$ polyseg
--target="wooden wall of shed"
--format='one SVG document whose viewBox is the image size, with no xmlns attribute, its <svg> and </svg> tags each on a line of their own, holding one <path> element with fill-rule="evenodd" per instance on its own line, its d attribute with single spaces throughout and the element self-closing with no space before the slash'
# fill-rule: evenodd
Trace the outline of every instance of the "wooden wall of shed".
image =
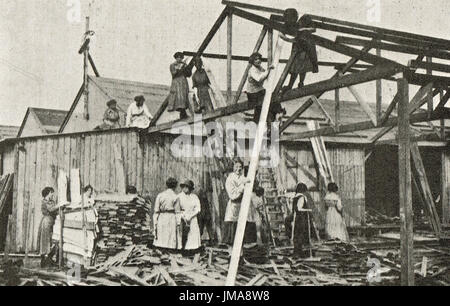
<svg viewBox="0 0 450 306">
<path fill-rule="evenodd" d="M 442 209 L 443 223 L 446 224 L 450 224 L 450 151 L 449 153 L 447 149 L 447 152 L 444 151 L 442 154 Z"/>
<path fill-rule="evenodd" d="M 137 162 L 142 159 L 142 151 L 138 143 L 138 136 L 136 131 L 107 131 L 109 132 L 68 135 L 63 134 L 50 137 L 32 138 L 24 140 L 20 146 L 17 155 L 17 161 L 15 167 L 16 179 L 14 187 L 13 210 L 13 218 L 12 249 L 16 252 L 25 252 L 25 240 L 31 252 L 38 252 L 37 240 L 39 224 L 42 217 L 41 208 L 41 190 L 48 185 L 57 188 L 57 175 L 60 169 L 69 174 L 70 169 L 80 168 L 81 185 L 91 184 L 97 192 L 114 192 L 118 190 L 113 153 L 113 144 L 120 143 L 123 153 L 126 172 L 126 179 L 129 184 L 136 185 L 140 191 L 142 187 L 138 178 L 140 170 Z M 34 214 L 31 218 L 31 231 L 27 227 L 27 219 L 34 207 Z M 29 236 L 26 240 L 27 232 Z"/>
<path fill-rule="evenodd" d="M 8 145 L 3 148 L 1 152 L 1 170 L 0 174 L 3 175 L 7 174 L 14 173 L 14 167 L 15 153 L 16 153 L 14 145 Z"/>
<path fill-rule="evenodd" d="M 365 206 L 365 153 L 363 148 L 351 146 L 339 146 L 326 144 L 327 150 L 333 173 L 334 179 L 340 188 L 339 192 L 344 206 L 344 215 L 347 226 L 354 227 L 364 224 Z M 320 194 L 317 184 L 317 171 L 312 149 L 309 143 L 297 143 L 295 144 L 283 144 L 281 151 L 281 173 L 283 183 L 287 189 L 294 190 L 298 182 L 304 182 L 308 187 L 318 210 L 319 215 L 315 214 L 315 221 L 319 228 L 324 228 L 325 222 L 326 210 L 324 205 L 320 200 Z"/>
<path fill-rule="evenodd" d="M 91 184 L 97 192 L 118 192 L 118 184 L 114 162 L 114 153 L 113 146 L 116 142 L 121 146 L 123 157 L 127 184 L 136 186 L 139 193 L 150 197 L 153 203 L 157 194 L 166 188 L 165 183 L 168 176 L 173 176 L 180 181 L 190 179 L 194 181 L 197 190 L 208 186 L 205 172 L 209 170 L 203 158 L 175 158 L 171 153 L 170 145 L 175 136 L 165 134 L 144 138 L 140 144 L 138 132 L 130 130 L 106 131 L 99 133 L 91 133 L 67 135 L 63 134 L 50 137 L 35 138 L 25 139 L 17 153 L 17 162 L 15 166 L 17 175 L 14 187 L 12 249 L 16 252 L 24 252 L 26 240 L 30 252 L 38 252 L 37 240 L 39 224 L 42 217 L 41 210 L 41 190 L 47 186 L 54 186 L 56 191 L 58 173 L 61 168 L 69 174 L 70 169 L 80 168 L 81 186 Z M 31 222 L 31 231 L 28 230 L 27 219 L 34 207 L 34 215 Z"/>
</svg>

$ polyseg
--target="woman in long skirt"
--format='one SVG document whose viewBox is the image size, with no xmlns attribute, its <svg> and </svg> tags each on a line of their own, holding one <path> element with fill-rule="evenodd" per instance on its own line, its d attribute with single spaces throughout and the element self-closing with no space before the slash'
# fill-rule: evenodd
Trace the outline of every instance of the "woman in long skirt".
<svg viewBox="0 0 450 306">
<path fill-rule="evenodd" d="M 296 188 L 296 194 L 293 200 L 293 205 L 292 209 L 293 213 L 293 222 L 294 224 L 292 232 L 294 247 L 294 255 L 301 257 L 308 257 L 308 252 L 304 250 L 304 246 L 310 246 L 309 221 L 308 201 L 305 193 L 307 192 L 307 187 L 304 183 L 299 183 Z"/>
<path fill-rule="evenodd" d="M 339 195 L 337 194 L 338 190 L 338 186 L 334 183 L 330 183 L 328 186 L 328 192 L 324 199 L 327 208 L 326 223 L 325 228 L 326 234 L 329 239 L 338 239 L 345 242 L 349 241 L 349 237 L 343 215 L 343 208 L 341 200 Z"/>
<path fill-rule="evenodd" d="M 213 109 L 212 103 L 209 91 L 210 89 L 210 81 L 206 72 L 203 66 L 203 62 L 201 58 L 196 58 L 195 61 L 196 72 L 193 74 L 192 78 L 193 88 L 196 89 L 198 101 L 198 108 L 199 112 L 204 113 L 214 110 Z"/>
<path fill-rule="evenodd" d="M 177 180 L 173 178 L 169 178 L 166 182 L 167 189 L 158 195 L 155 201 L 154 213 L 153 218 L 155 239 L 153 245 L 156 247 L 171 251 L 174 251 L 181 248 L 181 237 L 179 229 L 179 223 L 177 219 L 177 213 L 180 214 L 180 209 L 177 200 L 177 194 L 174 192 L 178 184 Z"/>
<path fill-rule="evenodd" d="M 52 260 L 51 259 L 55 254 L 56 248 L 52 246 L 52 242 L 53 228 L 58 211 L 59 207 L 54 198 L 54 189 L 51 187 L 45 187 L 42 191 L 42 196 L 43 198 L 41 206 L 41 210 L 43 217 L 40 223 L 39 228 L 38 237 L 39 247 L 41 258 L 41 267 L 45 267 L 51 264 Z"/>
<path fill-rule="evenodd" d="M 243 173 L 243 162 L 237 158 L 233 161 L 234 163 L 233 168 L 233 172 L 229 174 L 226 181 L 225 188 L 229 198 L 226 209 L 225 214 L 224 223 L 225 225 L 224 229 L 223 242 L 231 246 L 233 245 L 236 232 L 240 208 L 245 186 L 248 180 Z M 250 238 L 249 229 L 253 228 L 251 224 L 247 224 L 246 229 L 247 235 L 244 236 L 244 243 L 250 243 L 251 238 Z"/>
<path fill-rule="evenodd" d="M 182 52 L 178 52 L 173 56 L 177 60 L 170 65 L 170 70 L 172 77 L 172 82 L 169 96 L 167 97 L 168 101 L 168 112 L 178 111 L 180 114 L 180 119 L 184 119 L 187 118 L 186 110 L 189 106 L 189 86 L 187 81 L 187 77 L 190 77 L 191 73 L 190 69 L 183 60 L 184 56 Z"/>
<path fill-rule="evenodd" d="M 179 185 L 183 191 L 178 195 L 178 199 L 181 210 L 181 217 L 184 222 L 184 226 L 187 227 L 182 231 L 187 231 L 186 239 L 183 242 L 183 249 L 189 253 L 194 253 L 198 251 L 201 246 L 201 242 L 200 229 L 198 223 L 197 216 L 201 210 L 201 206 L 200 201 L 196 194 L 192 193 L 194 189 L 194 183 L 190 180 L 189 180 Z"/>
</svg>

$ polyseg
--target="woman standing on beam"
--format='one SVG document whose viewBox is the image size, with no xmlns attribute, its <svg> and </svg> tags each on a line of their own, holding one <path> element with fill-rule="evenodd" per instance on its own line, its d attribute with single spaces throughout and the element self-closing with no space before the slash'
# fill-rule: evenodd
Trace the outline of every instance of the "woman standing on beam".
<svg viewBox="0 0 450 306">
<path fill-rule="evenodd" d="M 177 52 L 173 55 L 176 61 L 170 65 L 170 70 L 172 77 L 172 82 L 169 95 L 167 98 L 168 100 L 168 112 L 178 111 L 180 114 L 180 119 L 184 119 L 188 117 L 186 111 L 189 106 L 189 86 L 186 78 L 191 76 L 191 67 L 188 66 L 184 60 L 183 62 L 184 57 L 183 53 Z"/>
</svg>

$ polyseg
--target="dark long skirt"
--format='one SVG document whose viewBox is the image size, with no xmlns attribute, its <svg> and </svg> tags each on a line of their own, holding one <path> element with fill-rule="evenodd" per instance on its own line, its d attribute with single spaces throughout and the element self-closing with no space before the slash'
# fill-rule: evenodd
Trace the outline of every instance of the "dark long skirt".
<svg viewBox="0 0 450 306">
<path fill-rule="evenodd" d="M 299 256 L 306 257 L 308 256 L 308 252 L 304 250 L 304 247 L 310 245 L 310 242 L 308 230 L 308 212 L 296 212 L 294 219 L 293 241 L 294 243 L 294 254 Z"/>
<path fill-rule="evenodd" d="M 237 227 L 237 222 L 225 222 L 224 228 L 223 243 L 233 246 Z M 257 240 L 257 236 L 256 223 L 252 222 L 247 222 L 245 231 L 244 236 L 244 243 L 255 243 Z"/>
</svg>

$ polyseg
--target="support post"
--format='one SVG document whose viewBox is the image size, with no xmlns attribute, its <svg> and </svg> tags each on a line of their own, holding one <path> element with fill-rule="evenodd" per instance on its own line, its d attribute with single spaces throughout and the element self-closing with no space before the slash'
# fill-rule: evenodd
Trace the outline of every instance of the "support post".
<svg viewBox="0 0 450 306">
<path fill-rule="evenodd" d="M 446 128 L 445 124 L 445 120 L 443 119 L 440 120 L 440 125 L 441 135 L 440 135 L 442 140 L 445 141 L 446 137 L 445 128 Z M 441 89 L 440 92 L 440 101 L 442 101 L 444 97 L 443 89 Z"/>
<path fill-rule="evenodd" d="M 432 88 L 430 88 L 427 92 L 427 107 L 428 113 L 431 117 L 431 113 L 433 112 L 433 101 Z M 429 64 L 432 64 L 432 57 L 427 56 L 426 58 L 426 62 Z M 427 69 L 426 73 L 429 75 L 432 75 L 433 70 L 431 69 Z"/>
<path fill-rule="evenodd" d="M 88 85 L 88 74 L 89 54 L 89 45 L 85 48 L 84 53 L 84 67 L 83 71 L 84 75 L 83 79 L 84 81 L 84 118 L 89 121 L 89 104 L 88 106 L 89 101 L 88 96 L 89 98 Z M 87 39 L 87 37 L 89 30 L 89 15 L 88 17 L 87 15 L 86 20 L 85 39 Z"/>
<path fill-rule="evenodd" d="M 376 80 L 376 112 L 377 124 L 379 124 L 381 118 L 381 114 L 382 108 L 381 110 L 382 104 L 382 81 L 383 80 L 380 79 Z M 380 57 L 382 56 L 380 47 L 379 49 L 378 47 L 376 50 L 376 55 Z"/>
<path fill-rule="evenodd" d="M 229 105 L 232 101 L 232 39 L 233 19 L 232 10 L 230 10 L 227 17 L 227 102 Z"/>
<path fill-rule="evenodd" d="M 267 39 L 268 47 L 268 53 L 267 57 L 268 61 L 268 66 L 272 65 L 273 61 L 273 29 L 269 29 L 268 32 L 268 41 Z"/>
<path fill-rule="evenodd" d="M 277 73 L 279 66 L 279 61 L 282 49 L 282 41 L 277 34 L 275 54 L 274 55 L 274 64 L 276 68 L 271 73 L 267 81 L 267 90 L 262 107 L 261 114 L 252 151 L 251 159 L 248 172 L 248 176 L 250 183 L 246 184 L 240 209 L 237 227 L 232 252 L 228 273 L 225 285 L 230 286 L 234 286 L 237 273 L 247 219 L 250 206 L 251 196 L 259 160 L 260 151 L 266 127 L 266 122 L 270 105 L 272 92 L 275 86 Z"/>
<path fill-rule="evenodd" d="M 335 121 L 336 131 L 339 131 L 340 119 L 340 91 L 341 90 L 337 89 L 335 91 Z"/>
<path fill-rule="evenodd" d="M 409 131 L 410 127 L 408 106 L 409 102 L 409 86 L 407 80 L 403 78 L 398 81 L 398 92 L 400 96 L 398 113 L 399 113 L 398 129 L 399 145 L 399 189 L 400 209 L 401 231 L 401 284 L 404 286 L 414 286 L 414 273 L 413 250 L 413 229 L 412 206 L 411 174 L 410 151 L 410 138 Z"/>
</svg>

